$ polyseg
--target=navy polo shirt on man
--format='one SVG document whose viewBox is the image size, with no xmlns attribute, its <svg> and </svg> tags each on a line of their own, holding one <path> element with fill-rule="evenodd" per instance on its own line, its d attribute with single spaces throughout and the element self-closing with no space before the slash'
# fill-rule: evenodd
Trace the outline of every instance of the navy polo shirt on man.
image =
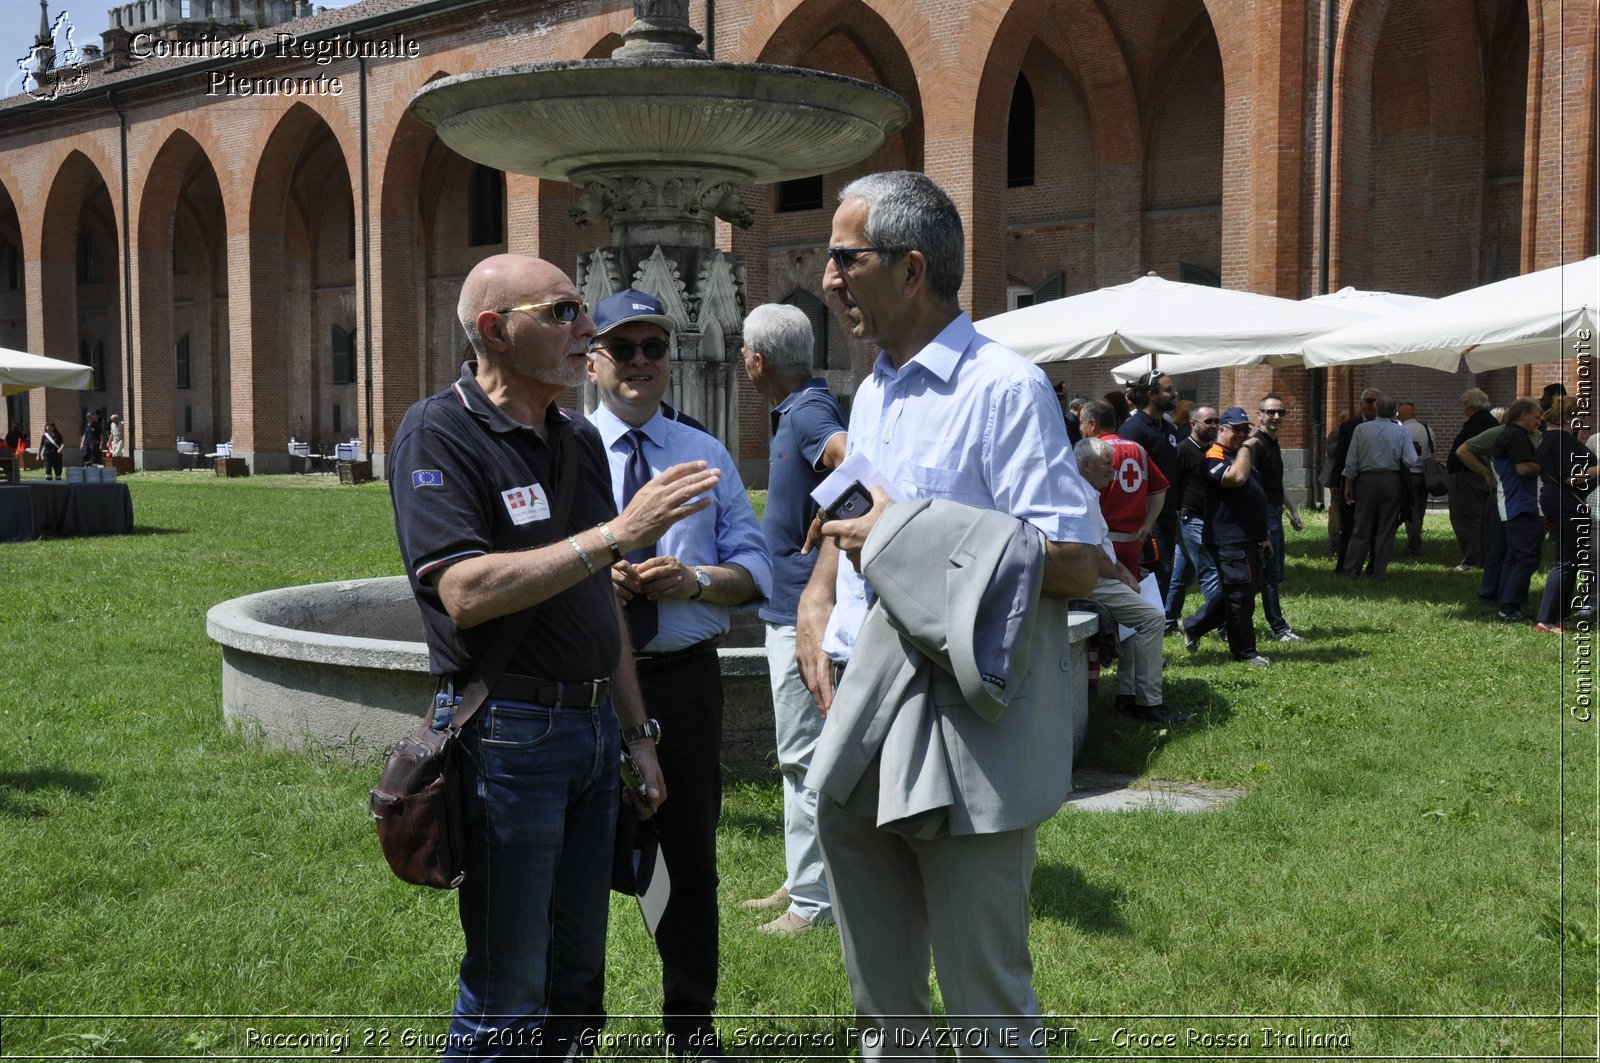
<svg viewBox="0 0 1600 1063">
<path fill-rule="evenodd" d="M 808 380 L 771 410 L 772 435 L 769 452 L 768 498 L 762 526 L 773 565 L 773 587 L 771 597 L 758 613 L 765 622 L 781 625 L 796 624 L 798 600 L 811 575 L 817 552 L 802 556 L 800 551 L 817 506 L 808 495 L 825 476 L 819 465 L 829 439 L 845 429 L 844 416 L 825 379 L 818 377 Z"/>
<path fill-rule="evenodd" d="M 403 420 L 390 455 L 390 487 L 400 548 L 421 612 L 432 674 L 467 677 L 475 670 L 498 624 L 492 621 L 462 630 L 450 619 L 439 598 L 435 579 L 450 563 L 489 553 L 527 549 L 566 539 L 573 529 L 586 529 L 616 516 L 607 464 L 597 430 L 585 420 L 551 404 L 544 419 L 549 445 L 530 428 L 517 423 L 486 398 L 475 379 L 476 361 L 465 362 L 459 380 L 449 388 L 412 406 Z M 505 671 L 572 683 L 610 676 L 620 662 L 621 646 L 618 614 L 606 556 L 594 558 L 599 571 L 533 608 L 529 630 Z M 576 482 L 568 528 L 553 528 L 551 518 L 561 465 L 559 447 L 576 446 Z"/>
</svg>

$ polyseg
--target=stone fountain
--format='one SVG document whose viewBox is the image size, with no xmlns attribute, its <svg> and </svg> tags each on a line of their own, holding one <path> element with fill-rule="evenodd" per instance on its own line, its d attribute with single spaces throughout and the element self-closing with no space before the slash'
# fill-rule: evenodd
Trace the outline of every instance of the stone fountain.
<svg viewBox="0 0 1600 1063">
<path fill-rule="evenodd" d="M 910 118 L 905 101 L 879 86 L 814 70 L 712 61 L 697 46 L 701 36 L 687 22 L 687 0 L 639 0 L 623 43 L 609 59 L 527 65 L 445 78 L 418 92 L 410 107 L 453 151 L 490 167 L 574 184 L 577 223 L 609 222 L 613 243 L 580 259 L 576 280 L 590 304 L 630 285 L 657 295 L 677 324 L 676 402 L 738 449 L 734 379 L 745 307 L 742 257 L 715 248 L 715 219 L 746 227 L 753 219 L 740 194 L 755 184 L 827 172 L 862 160 Z M 227 719 L 273 744 L 371 758 L 414 727 L 432 688 L 420 616 L 404 576 L 278 589 L 222 603 L 208 613 L 208 633 L 223 646 L 223 710 Z M 734 633 L 719 652 L 726 686 L 724 763 L 744 778 L 768 776 L 772 734 L 766 661 L 758 619 L 750 611 L 736 616 Z"/>
<path fill-rule="evenodd" d="M 573 215 L 580 226 L 603 221 L 611 226 L 612 244 L 579 257 L 576 280 L 589 304 L 629 286 L 654 294 L 677 322 L 673 402 L 703 422 L 737 453 L 736 369 L 745 306 L 743 257 L 715 247 L 716 219 L 747 228 L 754 218 L 740 195 L 753 185 L 824 173 L 858 162 L 909 121 L 910 109 L 899 96 L 875 84 L 806 68 L 712 61 L 698 46 L 702 37 L 687 22 L 687 0 L 635 0 L 635 19 L 610 59 L 522 65 L 449 77 L 422 88 L 411 101 L 411 111 L 456 153 L 490 167 L 575 185 Z"/>
</svg>

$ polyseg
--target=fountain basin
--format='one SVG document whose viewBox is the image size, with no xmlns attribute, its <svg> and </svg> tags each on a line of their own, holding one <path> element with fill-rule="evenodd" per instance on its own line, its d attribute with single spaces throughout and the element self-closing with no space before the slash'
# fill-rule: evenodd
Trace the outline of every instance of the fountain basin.
<svg viewBox="0 0 1600 1063">
<path fill-rule="evenodd" d="M 411 111 L 457 153 L 496 169 L 579 184 L 615 172 L 653 174 L 659 167 L 721 176 L 742 186 L 826 172 L 856 163 L 909 121 L 910 109 L 897 94 L 871 83 L 811 69 L 686 59 L 599 59 L 520 65 L 447 77 L 421 88 L 411 100 Z"/>
<path fill-rule="evenodd" d="M 434 693 L 420 615 L 406 577 L 398 576 L 297 586 L 262 592 L 220 603 L 207 613 L 207 633 L 223 647 L 222 699 L 225 719 L 271 746 L 332 754 L 354 761 L 372 759 L 417 726 Z M 725 696 L 723 764 L 738 778 L 766 781 L 776 779 L 772 715 L 763 627 L 753 609 L 736 612 L 734 628 L 719 651 Z"/>
<path fill-rule="evenodd" d="M 417 726 L 436 689 L 421 636 L 421 617 L 405 576 L 295 586 L 257 593 L 217 604 L 207 614 L 207 634 L 223 646 L 222 700 L 225 719 L 271 746 L 334 755 L 353 761 L 372 760 Z M 747 781 L 774 782 L 777 778 L 770 686 L 763 625 L 753 607 L 734 611 L 732 629 L 719 650 L 725 700 L 722 763 L 731 776 Z M 1074 614 L 1063 664 L 1086 678 L 1086 643 L 1097 627 L 1091 614 Z M 1075 744 L 1081 743 L 1087 719 L 1086 700 L 1075 704 Z"/>
</svg>

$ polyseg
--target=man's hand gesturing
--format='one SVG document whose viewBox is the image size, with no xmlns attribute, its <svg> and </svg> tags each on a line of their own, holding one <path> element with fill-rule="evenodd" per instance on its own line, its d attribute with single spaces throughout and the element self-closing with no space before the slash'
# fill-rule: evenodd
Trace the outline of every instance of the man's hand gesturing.
<svg viewBox="0 0 1600 1063">
<path fill-rule="evenodd" d="M 720 482 L 720 471 L 701 460 L 671 466 L 640 488 L 621 514 L 609 524 L 623 553 L 655 542 L 672 525 L 710 506 L 714 500 L 708 495 Z"/>
</svg>

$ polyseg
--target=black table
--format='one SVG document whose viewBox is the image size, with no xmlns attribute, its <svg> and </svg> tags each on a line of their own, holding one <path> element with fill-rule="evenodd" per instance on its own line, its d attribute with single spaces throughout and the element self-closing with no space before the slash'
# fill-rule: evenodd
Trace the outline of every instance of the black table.
<svg viewBox="0 0 1600 1063">
<path fill-rule="evenodd" d="M 0 487 L 0 541 L 27 541 L 44 535 L 73 536 L 131 533 L 134 523 L 131 496 L 127 485 L 119 483 L 67 483 L 46 481 L 26 483 L 15 487 Z"/>
</svg>

